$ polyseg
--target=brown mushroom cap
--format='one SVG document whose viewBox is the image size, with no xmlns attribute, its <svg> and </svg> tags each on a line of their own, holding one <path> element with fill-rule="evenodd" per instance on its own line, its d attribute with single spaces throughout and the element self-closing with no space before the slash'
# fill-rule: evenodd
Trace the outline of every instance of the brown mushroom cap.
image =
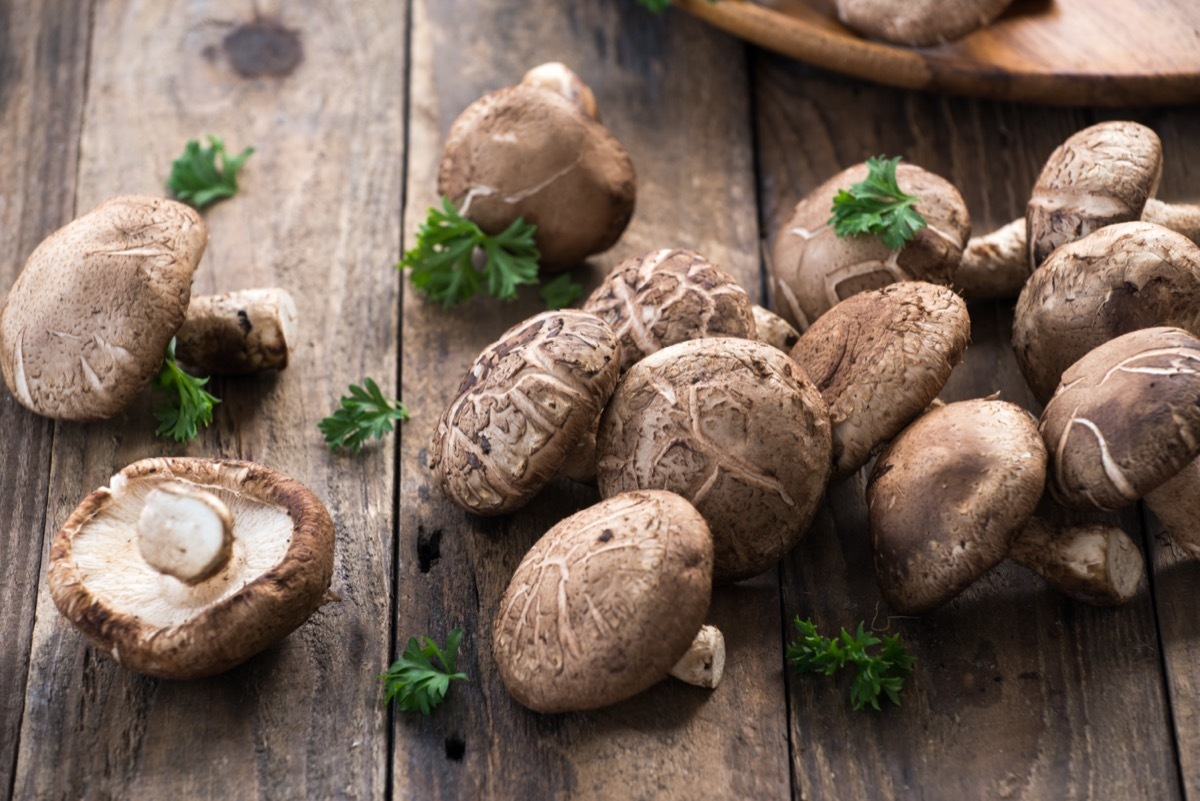
<svg viewBox="0 0 1200 801">
<path fill-rule="evenodd" d="M 1173 476 L 1200 453 L 1200 339 L 1181 329 L 1160 327 L 1126 333 L 1092 350 L 1067 370 L 1056 393 L 1042 412 L 1040 429 L 1050 454 L 1050 489 L 1057 501 L 1071 508 L 1113 510 L 1131 504 Z"/>
<path fill-rule="evenodd" d="M 714 538 L 716 582 L 729 582 L 751 577 L 767 569 L 799 542 L 823 496 L 830 468 L 830 429 L 825 405 L 815 387 L 791 359 L 765 343 L 747 339 L 717 338 L 686 341 L 659 351 L 634 365 L 623 377 L 603 415 L 597 438 L 597 472 L 601 494 L 606 497 L 637 489 L 666 489 L 680 494 L 694 504 L 708 522 Z"/>
<path fill-rule="evenodd" d="M 970 217 L 959 191 L 946 180 L 915 165 L 900 163 L 895 172 L 900 189 L 921 199 L 914 206 L 929 224 L 901 249 L 892 252 L 879 237 L 867 235 L 839 238 L 828 223 L 835 194 L 865 179 L 869 169 L 862 163 L 842 171 L 808 194 L 798 205 L 776 236 L 770 268 L 776 311 L 802 331 L 840 301 L 857 293 L 880 288 L 899 281 L 918 280 L 941 284 L 950 284 L 970 235 Z"/>
<path fill-rule="evenodd" d="M 1182 235 L 1150 223 L 1132 222 L 1109 225 L 1079 240 L 1062 245 L 1031 275 L 1017 302 L 1013 328 L 1013 347 L 1019 365 L 1035 396 L 1044 404 L 1052 395 L 1064 371 L 1093 348 L 1123 333 L 1153 326 L 1175 326 L 1200 334 L 1200 248 Z"/>
<path fill-rule="evenodd" d="M 326 509 L 312 492 L 299 483 L 269 468 L 246 462 L 183 458 L 152 458 L 131 464 L 82 501 L 57 534 L 51 548 L 48 583 L 55 605 L 97 648 L 130 670 L 165 678 L 195 678 L 224 672 L 284 638 L 320 607 L 332 577 L 334 528 Z M 223 500 L 233 518 L 232 557 L 217 574 L 192 586 L 157 571 L 141 558 L 133 531 L 147 496 L 157 488 L 178 483 L 201 488 Z"/>
<path fill-rule="evenodd" d="M 1003 12 L 1013 0 L 837 0 L 838 18 L 844 25 L 867 37 L 908 46 L 927 46 L 955 40 L 990 23 Z"/>
<path fill-rule="evenodd" d="M 578 310 L 564 310 L 542 313 L 511 328 L 477 358 L 440 421 L 433 440 L 429 464 L 449 499 L 468 511 L 483 515 L 503 514 L 522 506 L 559 472 L 568 454 L 595 425 L 616 383 L 620 356 L 616 336 L 606 323 L 594 315 Z"/>
<path fill-rule="evenodd" d="M 554 270 L 571 266 L 614 245 L 631 218 L 635 201 L 636 183 L 633 165 L 624 148 L 602 125 L 584 113 L 573 102 L 555 92 L 534 86 L 518 85 L 487 94 L 467 108 L 451 126 L 438 172 L 438 191 L 488 234 L 498 234 L 519 217 L 536 226 L 535 240 L 543 268 Z"/>
<path fill-rule="evenodd" d="M 683 249 L 663 249 L 626 260 L 616 267 L 589 297 L 582 308 L 603 318 L 616 332 L 621 344 L 621 371 L 625 370 L 646 356 L 663 348 L 686 340 L 713 337 L 754 338 L 755 323 L 749 296 L 733 277 L 694 251 Z"/>
<path fill-rule="evenodd" d="M 877 576 L 884 599 L 901 614 L 925 614 L 945 604 L 1005 557 L 1013 540 L 1033 514 L 1042 495 L 1046 470 L 1046 452 L 1032 415 L 1014 404 L 997 400 L 974 400 L 951 403 L 928 412 L 901 433 L 876 461 L 867 488 L 869 526 Z"/>
<path fill-rule="evenodd" d="M 109 418 L 126 408 L 159 370 L 170 339 L 182 323 L 189 303 L 192 275 L 207 245 L 207 232 L 198 212 L 183 204 L 162 198 L 117 196 L 50 235 L 33 251 L 0 309 L 0 364 L 7 386 L 22 405 L 39 414 L 58 419 L 85 421 Z"/>
<path fill-rule="evenodd" d="M 1032 265 L 1038 266 L 1058 247 L 1114 223 L 1138 220 L 1147 201 L 1156 191 L 1162 170 L 1161 142 L 1152 130 L 1135 122 L 1111 121 L 1091 126 L 1071 136 L 1050 155 L 1033 189 L 1026 213 L 1027 239 Z"/>
<path fill-rule="evenodd" d="M 493 627 L 493 651 L 501 680 L 517 701 L 538 712 L 560 712 L 591 709 L 622 701 L 664 678 L 689 647 L 702 624 L 710 602 L 713 562 L 712 539 L 703 517 L 687 502 L 673 493 L 652 490 L 619 494 L 565 519 L 545 534 L 522 560 L 502 598 Z"/>
<path fill-rule="evenodd" d="M 964 353 L 970 334 L 970 322 L 965 304 L 951 289 L 922 282 L 901 282 L 876 291 L 858 294 L 839 303 L 803 334 L 790 354 L 817 386 L 828 406 L 832 428 L 833 482 L 847 478 L 869 461 L 872 452 L 897 434 L 935 399 Z"/>
</svg>

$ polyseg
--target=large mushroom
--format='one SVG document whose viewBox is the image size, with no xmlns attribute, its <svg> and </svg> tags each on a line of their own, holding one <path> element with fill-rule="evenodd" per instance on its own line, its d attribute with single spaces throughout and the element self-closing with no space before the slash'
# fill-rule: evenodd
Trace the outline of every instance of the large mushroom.
<svg viewBox="0 0 1200 801">
<path fill-rule="evenodd" d="M 59 531 L 51 547 L 48 583 L 55 605 L 98 649 L 130 670 L 165 678 L 197 678 L 226 671 L 287 636 L 331 596 L 328 592 L 333 566 L 334 526 L 326 510 L 313 493 L 298 482 L 264 466 L 246 462 L 182 458 L 152 458 L 131 464 L 82 501 Z"/>
<path fill-rule="evenodd" d="M 923 47 L 955 40 L 989 24 L 1011 4 L 1011 0 L 895 0 L 836 0 L 838 19 L 849 28 L 867 37 L 902 45 Z"/>
</svg>

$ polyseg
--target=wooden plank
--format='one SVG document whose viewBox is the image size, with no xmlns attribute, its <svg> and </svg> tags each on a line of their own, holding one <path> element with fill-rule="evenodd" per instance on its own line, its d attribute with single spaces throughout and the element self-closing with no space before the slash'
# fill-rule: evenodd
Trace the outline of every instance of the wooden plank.
<svg viewBox="0 0 1200 801">
<path fill-rule="evenodd" d="M 861 619 L 876 629 L 900 633 L 918 659 L 916 673 L 904 688 L 903 707 L 872 714 L 850 712 L 845 687 L 820 678 L 798 677 L 789 680 L 795 783 L 799 798 L 995 798 L 1052 799 L 1106 797 L 1180 798 L 1151 597 L 1145 584 L 1134 602 L 1118 610 L 1100 610 L 1063 600 L 1021 568 L 1005 563 L 945 609 L 921 619 L 890 616 L 875 584 L 866 530 L 863 474 L 832 490 L 823 516 L 784 568 L 785 615 L 812 616 L 822 629 L 851 628 Z M 948 178 L 962 189 L 979 231 L 991 230 L 1019 214 L 1044 158 L 1066 135 L 1094 121 L 1088 113 L 957 100 L 870 87 L 764 55 L 755 74 L 764 215 L 770 237 L 803 193 L 842 167 L 873 154 L 901 155 Z M 947 400 L 983 396 L 1002 389 L 1005 398 L 1032 404 L 1008 347 L 1012 313 L 1001 305 L 972 305 L 973 342 L 944 395 Z M 1159 121 L 1166 127 L 1188 118 L 1161 111 Z M 1136 516 L 1125 516 L 1121 522 L 1140 539 Z"/>
<path fill-rule="evenodd" d="M 0 3 L 0 129 L 6 133 L 0 139 L 0 253 L 0 290 L 6 291 L 19 273 L 28 255 L 46 235 L 73 217 L 74 190 L 85 81 L 89 10 L 87 4 L 54 2 L 38 4 Z M 7 646 L 0 650 L 0 797 L 9 797 L 14 774 L 38 584 L 53 425 L 22 408 L 4 388 L 0 391 L 0 500 L 0 640 Z M 58 55 L 54 60 L 46 59 L 46 52 Z"/>
<path fill-rule="evenodd" d="M 171 163 L 188 139 L 215 133 L 232 148 L 258 147 L 241 176 L 242 193 L 205 213 L 212 241 L 193 288 L 202 293 L 259 285 L 283 285 L 294 295 L 300 312 L 300 340 L 286 372 L 248 379 L 213 379 L 212 390 L 222 398 L 213 427 L 185 448 L 154 438 L 148 396 L 112 422 L 58 426 L 45 531 L 51 535 L 81 498 L 133 459 L 160 454 L 219 455 L 261 461 L 301 480 L 327 503 L 339 533 L 333 588 L 344 600 L 324 607 L 283 643 L 220 677 L 194 682 L 159 681 L 130 674 L 94 652 L 57 614 L 43 587 L 39 600 L 15 791 L 18 798 L 283 798 L 384 797 L 388 722 L 376 674 L 388 655 L 392 590 L 394 441 L 368 448 L 361 457 L 328 454 L 316 426 L 351 384 L 370 374 L 387 388 L 397 381 L 398 279 L 391 267 L 399 256 L 407 16 L 401 3 L 364 1 L 352 4 L 206 1 L 183 5 L 128 0 L 103 4 L 95 13 L 77 203 L 85 211 L 110 195 L 132 192 L 160 194 Z"/>
<path fill-rule="evenodd" d="M 622 704 L 588 714 L 536 715 L 515 704 L 497 677 L 490 649 L 491 621 L 513 569 L 536 538 L 562 517 L 597 500 L 595 491 L 562 480 L 518 513 L 495 519 L 477 519 L 449 505 L 426 468 L 426 445 L 473 357 L 506 328 L 540 309 L 533 292 L 512 306 L 480 299 L 452 312 L 427 303 L 406 287 L 403 310 L 402 387 L 414 414 L 406 429 L 401 455 L 398 636 L 430 633 L 440 637 L 457 624 L 467 629 L 462 663 L 473 681 L 455 686 L 446 703 L 428 719 L 397 714 L 394 795 L 398 798 L 627 798 L 782 797 L 789 788 L 776 580 L 773 574 L 719 593 L 710 616 L 729 636 L 729 663 L 724 683 L 713 694 L 669 680 Z M 629 150 L 638 171 L 639 193 L 635 219 L 618 246 L 578 274 L 592 287 L 602 272 L 625 257 L 659 247 L 694 246 L 743 280 L 758 294 L 757 235 L 746 80 L 741 45 L 675 13 L 656 19 L 632 2 L 580 3 L 516 0 L 480 4 L 462 0 L 425 0 L 414 3 L 412 100 L 406 234 L 408 242 L 435 196 L 435 172 L 443 138 L 455 116 L 483 92 L 518 81 L 525 70 L 544 60 L 564 60 L 595 89 L 603 120 Z"/>
</svg>

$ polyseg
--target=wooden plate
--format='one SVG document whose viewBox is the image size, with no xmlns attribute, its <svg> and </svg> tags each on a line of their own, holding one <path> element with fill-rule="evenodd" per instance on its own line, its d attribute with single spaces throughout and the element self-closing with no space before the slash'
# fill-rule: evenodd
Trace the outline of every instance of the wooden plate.
<svg viewBox="0 0 1200 801">
<path fill-rule="evenodd" d="M 675 0 L 680 7 L 710 23 L 758 45 L 828 69 L 895 86 L 985 97 L 1066 105 L 1102 105 L 1113 106 L 1179 104 L 1200 101 L 1200 0 L 1018 0 L 993 24 L 958 41 L 928 48 L 911 48 L 864 40 L 838 23 L 832 0 L 719 0 Z"/>
</svg>

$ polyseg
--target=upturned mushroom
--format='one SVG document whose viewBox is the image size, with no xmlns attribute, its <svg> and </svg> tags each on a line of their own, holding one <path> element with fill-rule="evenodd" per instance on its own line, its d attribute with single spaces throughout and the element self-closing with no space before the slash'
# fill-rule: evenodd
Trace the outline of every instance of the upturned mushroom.
<svg viewBox="0 0 1200 801">
<path fill-rule="evenodd" d="M 329 593 L 333 562 L 334 526 L 322 503 L 305 486 L 267 467 L 246 462 L 180 458 L 153 458 L 131 464 L 82 501 L 57 534 L 51 547 L 47 583 L 56 606 L 100 651 L 130 670 L 164 678 L 196 678 L 224 672 L 283 639 L 333 595 Z"/>
<path fill-rule="evenodd" d="M 561 470 L 567 455 L 595 425 L 617 382 L 620 354 L 617 338 L 608 324 L 593 314 L 574 309 L 541 313 L 509 329 L 476 359 L 440 420 L 432 442 L 429 464 L 448 498 L 463 509 L 482 516 L 508 513 L 526 503 Z"/>
<path fill-rule="evenodd" d="M 962 358 L 970 336 L 970 322 L 965 303 L 949 288 L 921 282 L 901 282 L 882 289 L 857 294 L 837 304 L 802 334 L 790 354 L 818 388 L 829 410 L 832 434 L 833 483 L 845 479 L 867 463 L 874 451 L 891 439 L 933 402 Z"/>
<path fill-rule="evenodd" d="M 653 353 L 626 371 L 602 416 L 597 438 L 597 473 L 602 497 L 640 489 L 664 489 L 680 494 L 700 510 L 713 534 L 715 554 L 714 580 L 721 584 L 749 578 L 766 570 L 799 542 L 822 499 L 831 467 L 829 416 L 818 391 L 793 361 L 768 344 L 751 339 L 713 338 L 686 341 Z"/>
<path fill-rule="evenodd" d="M 620 342 L 622 372 L 649 354 L 683 341 L 708 337 L 755 338 L 756 326 L 750 298 L 733 277 L 694 251 L 686 249 L 662 249 L 623 261 L 613 270 L 583 304 L 582 309 L 603 318 L 615 331 Z"/>
<path fill-rule="evenodd" d="M 803 198 L 776 235 L 769 268 L 777 313 L 802 332 L 840 301 L 856 293 L 877 289 L 899 281 L 917 280 L 941 284 L 950 284 L 970 234 L 970 217 L 961 195 L 951 183 L 915 165 L 900 163 L 896 169 L 896 182 L 906 194 L 918 197 L 914 207 L 928 224 L 899 250 L 892 250 L 879 237 L 867 234 L 840 238 L 829 223 L 834 199 L 839 191 L 863 180 L 869 171 L 865 164 L 854 165 L 832 177 Z"/>
<path fill-rule="evenodd" d="M 578 90 L 560 94 L 560 80 L 548 81 L 534 69 L 528 82 L 494 91 L 471 104 L 453 123 L 446 141 L 438 173 L 438 192 L 487 234 L 497 235 L 520 217 L 537 228 L 533 239 L 540 253 L 539 266 L 550 271 L 565 269 L 611 247 L 625 230 L 634 210 L 636 182 L 633 164 L 620 142 L 587 110 L 590 91 Z"/>
<path fill-rule="evenodd" d="M 1012 0 L 905 0 L 837 0 L 837 15 L 842 23 L 858 33 L 871 38 L 902 45 L 922 47 L 953 41 L 989 24 L 1011 4 Z"/>
<path fill-rule="evenodd" d="M 1156 326 L 1175 326 L 1200 334 L 1200 249 L 1184 236 L 1147 222 L 1113 224 L 1058 248 L 1030 277 L 1015 306 L 1012 340 L 1017 362 L 1035 396 L 1043 403 L 1048 402 L 1065 370 L 1095 347 L 1128 331 Z"/>
<path fill-rule="evenodd" d="M 540 538 L 518 566 L 502 598 L 493 626 L 492 647 L 499 675 L 511 695 L 523 705 L 538 712 L 561 712 L 594 709 L 629 698 L 663 679 L 674 669 L 706 686 L 716 686 L 725 650 L 710 631 L 701 629 L 712 596 L 713 542 L 703 517 L 686 501 L 673 493 L 649 490 L 621 494 L 604 500 L 560 522 Z M 699 658 L 684 658 L 694 649 Z"/>
</svg>

